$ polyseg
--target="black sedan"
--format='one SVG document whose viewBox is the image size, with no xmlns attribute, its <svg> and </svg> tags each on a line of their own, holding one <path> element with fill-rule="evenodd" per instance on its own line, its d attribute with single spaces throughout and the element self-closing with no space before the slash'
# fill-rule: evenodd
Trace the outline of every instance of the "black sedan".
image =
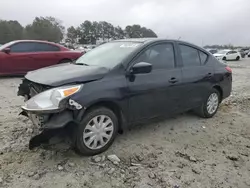
<svg viewBox="0 0 250 188">
<path fill-rule="evenodd" d="M 42 143 L 47 143 L 48 139 L 58 134 L 61 130 L 65 130 L 72 141 L 73 147 L 83 155 L 94 155 L 102 152 L 109 148 L 118 133 L 139 122 L 162 116 L 167 116 L 191 110 L 195 111 L 200 117 L 210 118 L 215 115 L 221 102 L 230 95 L 232 86 L 232 71 L 227 65 L 219 61 L 210 53 L 199 47 L 189 43 L 175 40 L 147 39 L 125 39 L 111 42 L 101 45 L 79 58 L 75 63 L 62 64 L 30 72 L 26 76 L 19 88 L 18 94 L 24 96 L 27 101 L 22 107 L 22 114 L 30 118 L 42 133 L 30 139 L 30 150 Z"/>
</svg>

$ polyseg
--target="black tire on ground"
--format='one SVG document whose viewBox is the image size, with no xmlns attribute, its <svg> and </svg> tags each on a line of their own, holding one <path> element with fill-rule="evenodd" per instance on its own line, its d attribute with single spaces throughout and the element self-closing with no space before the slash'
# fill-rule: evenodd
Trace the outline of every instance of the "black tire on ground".
<svg viewBox="0 0 250 188">
<path fill-rule="evenodd" d="M 223 57 L 222 60 L 226 61 L 226 57 Z"/>
<path fill-rule="evenodd" d="M 236 61 L 240 60 L 240 57 L 238 55 L 236 58 Z"/>
<path fill-rule="evenodd" d="M 59 64 L 66 63 L 71 63 L 73 61 L 69 59 L 64 59 L 60 61 L 59 60 Z"/>
<path fill-rule="evenodd" d="M 221 97 L 220 93 L 217 89 L 213 88 L 208 94 L 204 101 L 203 102 L 201 106 L 195 109 L 194 110 L 195 113 L 201 117 L 205 118 L 209 118 L 213 117 L 216 113 L 219 107 L 220 101 L 221 101 Z M 208 111 L 207 106 L 208 100 L 211 94 L 212 96 L 213 92 L 214 93 L 217 95 L 219 100 L 218 99 L 218 103 L 219 101 L 218 106 L 214 113 L 210 114 Z"/>
<path fill-rule="evenodd" d="M 118 132 L 118 121 L 117 117 L 113 111 L 105 107 L 99 107 L 97 108 L 91 109 L 90 111 L 85 114 L 82 120 L 78 126 L 76 128 L 73 135 L 74 145 L 74 147 L 77 153 L 78 153 L 85 156 L 91 156 L 96 155 L 103 152 L 109 148 L 112 144 Z M 93 118 L 100 115 L 104 115 L 110 118 L 113 123 L 113 133 L 110 139 L 107 143 L 106 145 L 101 148 L 97 149 L 91 149 L 87 147 L 83 140 L 83 135 L 85 128 L 92 119 Z"/>
</svg>

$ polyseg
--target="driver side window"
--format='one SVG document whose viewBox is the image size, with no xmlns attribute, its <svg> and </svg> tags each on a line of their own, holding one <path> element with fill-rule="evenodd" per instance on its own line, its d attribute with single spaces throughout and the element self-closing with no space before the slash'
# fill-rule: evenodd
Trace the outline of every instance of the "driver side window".
<svg viewBox="0 0 250 188">
<path fill-rule="evenodd" d="M 135 62 L 137 63 L 142 62 L 146 62 L 152 64 L 153 70 L 160 69 L 171 69 L 175 67 L 174 49 L 172 44 L 170 43 L 165 43 L 161 44 L 158 44 L 150 47 L 140 54 L 139 57 L 136 58 Z"/>
</svg>

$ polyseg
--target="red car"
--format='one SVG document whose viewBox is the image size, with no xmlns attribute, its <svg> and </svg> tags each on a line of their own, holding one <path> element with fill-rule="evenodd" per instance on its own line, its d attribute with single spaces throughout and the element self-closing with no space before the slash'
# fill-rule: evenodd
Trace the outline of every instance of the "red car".
<svg viewBox="0 0 250 188">
<path fill-rule="evenodd" d="M 31 40 L 17 40 L 19 41 L 14 41 L 7 43 L 0 47 L 0 75 L 21 75 L 25 74 L 30 71 L 44 67 L 62 63 L 70 62 L 78 58 L 83 55 L 84 52 L 72 51 L 58 44 L 50 42 L 45 41 Z"/>
</svg>

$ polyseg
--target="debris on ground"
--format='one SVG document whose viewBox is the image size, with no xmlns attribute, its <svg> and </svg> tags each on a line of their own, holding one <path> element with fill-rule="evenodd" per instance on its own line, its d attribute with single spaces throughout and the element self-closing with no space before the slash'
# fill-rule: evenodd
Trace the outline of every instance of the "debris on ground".
<svg viewBox="0 0 250 188">
<path fill-rule="evenodd" d="M 102 157 L 98 155 L 94 156 L 93 155 L 92 160 L 93 162 L 98 163 L 102 161 Z"/>
<path fill-rule="evenodd" d="M 60 171 L 64 170 L 63 166 L 59 165 L 57 167 L 59 171 Z"/>
<path fill-rule="evenodd" d="M 183 158 L 188 160 L 192 162 L 197 162 L 197 159 L 194 157 L 186 153 L 179 151 L 178 150 L 175 154 L 175 155 Z"/>
<path fill-rule="evenodd" d="M 149 178 L 153 179 L 157 178 L 156 177 L 155 173 L 151 172 L 152 173 L 149 173 L 148 177 L 149 175 Z"/>
<path fill-rule="evenodd" d="M 116 165 L 120 163 L 118 162 L 122 161 L 115 155 L 109 155 L 107 156 L 108 160 L 110 160 L 113 164 L 117 164 Z"/>
<path fill-rule="evenodd" d="M 108 170 L 108 174 L 110 174 L 110 175 L 114 173 L 115 172 L 115 168 L 111 168 Z"/>
<path fill-rule="evenodd" d="M 233 154 L 229 154 L 228 153 L 227 158 L 233 161 L 238 161 L 239 160 L 239 156 Z"/>
<path fill-rule="evenodd" d="M 69 162 L 68 165 L 70 167 L 75 167 L 75 163 L 71 162 Z"/>
</svg>

